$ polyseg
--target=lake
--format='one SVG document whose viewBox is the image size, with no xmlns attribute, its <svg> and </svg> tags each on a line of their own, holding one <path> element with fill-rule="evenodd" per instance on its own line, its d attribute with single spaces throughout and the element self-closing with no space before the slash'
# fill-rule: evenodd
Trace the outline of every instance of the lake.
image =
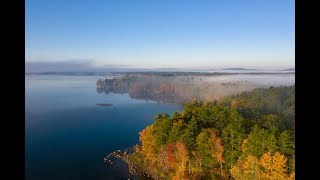
<svg viewBox="0 0 320 180">
<path fill-rule="evenodd" d="M 103 94 L 97 93 L 96 86 L 96 81 L 100 78 L 105 78 L 107 77 L 85 76 L 46 76 L 26 75 L 25 80 L 25 160 L 26 180 L 64 180 L 121 179 L 127 179 L 129 175 L 128 171 L 123 169 L 116 169 L 107 164 L 103 160 L 104 156 L 113 151 L 130 147 L 138 143 L 140 131 L 153 122 L 152 118 L 158 113 L 164 112 L 171 114 L 175 111 L 182 111 L 182 106 L 175 104 L 168 104 L 151 101 L 139 100 L 131 99 L 128 94 Z M 97 106 L 98 103 L 112 104 L 112 106 Z"/>
<path fill-rule="evenodd" d="M 182 111 L 183 107 L 177 103 L 185 99 L 196 98 L 203 100 L 209 100 L 243 91 L 249 91 L 255 88 L 284 85 L 289 86 L 295 84 L 295 74 L 276 74 L 271 75 L 229 75 L 208 77 L 204 76 L 195 77 L 191 76 L 170 78 L 166 77 L 151 77 L 135 80 L 135 78 L 114 83 L 113 80 L 97 83 L 98 79 L 114 78 L 110 76 L 81 76 L 25 75 L 25 132 L 26 180 L 79 180 L 126 179 L 130 176 L 127 168 L 115 168 L 103 162 L 103 158 L 108 154 L 116 150 L 131 147 L 139 142 L 139 132 L 153 122 L 152 117 L 161 112 L 172 114 L 176 111 Z M 97 106 L 97 104 L 113 104 L 110 106 Z"/>
</svg>

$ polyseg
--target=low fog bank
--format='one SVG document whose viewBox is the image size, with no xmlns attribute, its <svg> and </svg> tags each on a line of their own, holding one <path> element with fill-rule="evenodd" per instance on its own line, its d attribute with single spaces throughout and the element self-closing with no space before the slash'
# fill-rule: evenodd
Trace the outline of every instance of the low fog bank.
<svg viewBox="0 0 320 180">
<path fill-rule="evenodd" d="M 141 76 L 129 76 L 121 78 L 107 79 L 99 79 L 97 82 L 97 92 L 106 94 L 111 93 L 128 93 L 133 98 L 138 99 L 151 100 L 170 103 L 184 103 L 194 99 L 206 101 L 218 100 L 222 97 L 240 93 L 246 91 L 251 91 L 257 88 L 267 88 L 271 86 L 277 87 L 280 86 L 291 86 L 295 84 L 295 74 L 268 74 L 256 75 L 238 74 L 236 75 L 227 75 L 205 76 L 198 75 L 176 76 L 167 77 L 151 75 Z"/>
</svg>

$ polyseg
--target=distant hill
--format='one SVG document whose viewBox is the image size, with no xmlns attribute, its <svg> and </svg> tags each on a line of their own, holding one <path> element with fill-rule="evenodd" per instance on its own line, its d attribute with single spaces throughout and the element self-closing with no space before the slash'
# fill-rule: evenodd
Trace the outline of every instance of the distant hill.
<svg viewBox="0 0 320 180">
<path fill-rule="evenodd" d="M 239 71 L 246 70 L 255 70 L 257 69 L 253 69 L 239 68 L 226 68 L 221 70 L 241 70 Z"/>
<path fill-rule="evenodd" d="M 279 71 L 295 71 L 295 68 L 290 68 L 281 70 Z"/>
</svg>

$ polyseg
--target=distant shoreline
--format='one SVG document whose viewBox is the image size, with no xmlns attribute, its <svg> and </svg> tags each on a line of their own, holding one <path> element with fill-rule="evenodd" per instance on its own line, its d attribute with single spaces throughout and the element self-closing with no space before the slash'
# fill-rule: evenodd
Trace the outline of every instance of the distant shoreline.
<svg viewBox="0 0 320 180">
<path fill-rule="evenodd" d="M 47 72 L 37 73 L 29 72 L 24 74 L 27 75 L 50 75 L 57 76 L 61 75 L 66 76 L 113 76 L 118 75 L 116 76 L 123 75 L 121 76 L 140 75 L 144 75 L 165 76 L 179 76 L 192 75 L 197 76 L 195 75 L 202 76 L 206 76 L 227 75 L 276 75 L 291 74 L 295 74 L 295 72 L 294 71 L 286 72 L 282 71 L 278 71 L 276 72 L 112 72 L 106 73 L 100 72 L 102 73 L 84 72 L 73 73 L 71 72 Z"/>
</svg>

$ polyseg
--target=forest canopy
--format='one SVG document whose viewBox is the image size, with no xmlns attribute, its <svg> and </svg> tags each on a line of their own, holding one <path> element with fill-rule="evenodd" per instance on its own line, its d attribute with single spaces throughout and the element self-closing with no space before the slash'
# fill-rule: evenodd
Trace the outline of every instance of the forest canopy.
<svg viewBox="0 0 320 180">
<path fill-rule="evenodd" d="M 176 112 L 171 116 L 165 113 L 157 115 L 153 124 L 147 126 L 144 130 L 140 132 L 140 140 L 141 144 L 135 147 L 135 151 L 130 157 L 132 161 L 139 167 L 148 171 L 157 179 L 262 179 L 295 179 L 295 129 L 294 131 L 295 86 L 289 87 L 271 87 L 267 89 L 257 89 L 251 92 L 247 92 L 224 98 L 219 101 L 210 102 L 194 101 L 186 104 L 182 112 Z"/>
</svg>

